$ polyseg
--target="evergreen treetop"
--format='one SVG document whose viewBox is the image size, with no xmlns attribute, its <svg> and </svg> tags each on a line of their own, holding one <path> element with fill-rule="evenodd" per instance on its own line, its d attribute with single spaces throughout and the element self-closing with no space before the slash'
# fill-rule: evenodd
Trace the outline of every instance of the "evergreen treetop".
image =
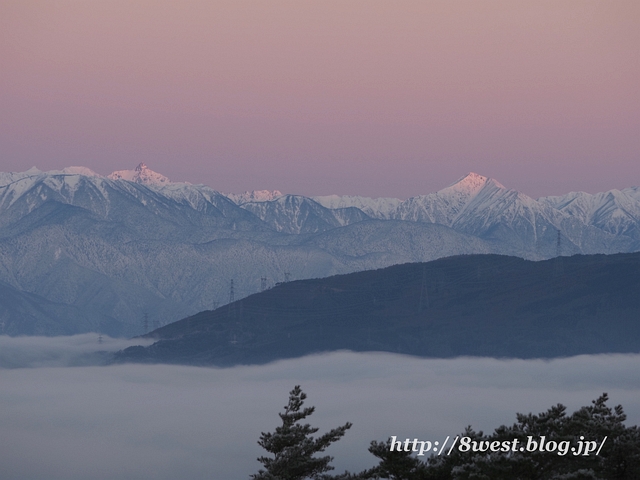
<svg viewBox="0 0 640 480">
<path fill-rule="evenodd" d="M 258 444 L 274 456 L 262 456 L 257 459 L 265 467 L 251 477 L 255 480 L 296 480 L 330 478 L 322 474 L 335 469 L 329 464 L 334 458 L 330 456 L 314 457 L 316 453 L 322 452 L 330 445 L 341 438 L 352 425 L 348 422 L 342 426 L 335 428 L 317 438 L 312 437 L 319 430 L 307 424 L 299 423 L 313 413 L 316 407 L 303 407 L 306 395 L 297 384 L 289 395 L 289 401 L 283 413 L 278 413 L 283 423 L 272 433 L 262 433 Z"/>
</svg>

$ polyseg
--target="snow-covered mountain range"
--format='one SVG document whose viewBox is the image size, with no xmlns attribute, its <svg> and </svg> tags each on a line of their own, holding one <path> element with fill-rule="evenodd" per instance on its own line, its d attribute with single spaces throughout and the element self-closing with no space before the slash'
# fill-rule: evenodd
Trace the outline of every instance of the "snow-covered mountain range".
<svg viewBox="0 0 640 480">
<path fill-rule="evenodd" d="M 471 173 L 438 192 L 405 200 L 348 196 L 305 197 L 269 191 L 223 194 L 207 186 L 176 183 L 140 164 L 135 170 L 123 170 L 104 177 L 83 167 L 71 167 L 58 171 L 42 172 L 34 168 L 22 173 L 0 173 L 0 289 L 8 293 L 0 298 L 0 333 L 51 334 L 101 330 L 112 335 L 142 334 L 143 317 L 148 319 L 149 326 L 166 323 L 229 302 L 232 279 L 235 299 L 257 292 L 263 286 L 290 279 L 312 278 L 469 253 L 504 253 L 534 260 L 578 253 L 614 253 L 640 250 L 640 189 L 635 187 L 598 194 L 572 193 L 563 196 L 534 199 L 501 185 L 495 180 Z"/>
</svg>

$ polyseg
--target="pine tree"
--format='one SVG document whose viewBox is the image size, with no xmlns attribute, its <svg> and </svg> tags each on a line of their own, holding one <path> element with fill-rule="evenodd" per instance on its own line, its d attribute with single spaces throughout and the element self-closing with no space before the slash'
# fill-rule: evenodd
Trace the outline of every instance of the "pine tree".
<svg viewBox="0 0 640 480">
<path fill-rule="evenodd" d="M 426 465 L 417 458 L 410 452 L 403 451 L 391 451 L 391 438 L 385 442 L 372 441 L 370 445 L 369 450 L 374 456 L 380 459 L 380 463 L 376 467 L 359 473 L 358 477 L 363 480 L 378 479 L 403 480 L 420 480 L 424 478 L 427 473 Z"/>
<path fill-rule="evenodd" d="M 322 474 L 334 469 L 329 464 L 334 459 L 330 456 L 314 457 L 316 453 L 322 452 L 330 445 L 341 438 L 352 425 L 349 421 L 343 426 L 336 428 L 317 438 L 312 437 L 319 430 L 308 425 L 299 423 L 313 413 L 316 407 L 302 407 L 307 396 L 298 385 L 289 393 L 289 401 L 283 413 L 278 413 L 283 423 L 272 433 L 262 433 L 258 444 L 274 457 L 259 457 L 258 461 L 262 463 L 265 469 L 252 476 L 253 480 L 294 480 L 331 478 Z"/>
<path fill-rule="evenodd" d="M 372 442 L 369 451 L 380 460 L 380 464 L 353 477 L 365 480 L 381 479 L 400 480 L 635 480 L 640 479 L 640 430 L 637 426 L 625 427 L 626 416 L 620 405 L 612 408 L 607 405 L 608 397 L 606 393 L 588 405 L 567 416 L 565 405 L 559 404 L 539 414 L 517 414 L 517 422 L 511 426 L 500 426 L 489 436 L 468 427 L 460 436 L 487 445 L 493 442 L 512 442 L 515 438 L 521 446 L 526 445 L 529 437 L 538 442 L 544 436 L 546 442 L 554 442 L 555 447 L 563 442 L 575 447 L 580 440 L 603 442 L 598 454 L 582 455 L 566 450 L 564 454 L 539 450 L 525 451 L 518 449 L 506 451 L 474 450 L 462 452 L 454 450 L 452 454 L 439 456 L 434 454 L 424 462 L 413 456 L 411 452 L 391 451 L 389 442 Z"/>
<path fill-rule="evenodd" d="M 636 426 L 626 427 L 623 422 L 627 419 L 620 404 L 613 408 L 607 406 L 608 397 L 606 393 L 588 405 L 567 416 L 565 405 L 559 404 L 540 414 L 517 414 L 517 424 L 498 427 L 493 434 L 485 437 L 480 434 L 478 440 L 503 442 L 518 439 L 523 446 L 530 435 L 538 442 L 542 435 L 548 441 L 558 442 L 567 441 L 575 447 L 581 438 L 601 442 L 607 439 L 598 455 L 574 455 L 570 450 L 564 455 L 539 451 L 483 452 L 468 452 L 451 456 L 432 456 L 428 461 L 428 475 L 424 479 L 443 478 L 462 480 L 474 480 L 482 478 L 497 480 L 570 480 L 637 480 L 640 476 L 640 432 Z M 439 473 L 442 477 L 433 477 L 430 473 Z M 474 437 L 465 432 L 464 436 Z"/>
</svg>

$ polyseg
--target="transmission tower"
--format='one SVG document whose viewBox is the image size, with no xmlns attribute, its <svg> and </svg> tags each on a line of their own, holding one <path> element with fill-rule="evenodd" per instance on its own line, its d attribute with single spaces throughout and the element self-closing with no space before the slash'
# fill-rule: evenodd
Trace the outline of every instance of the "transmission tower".
<svg viewBox="0 0 640 480">
<path fill-rule="evenodd" d="M 562 253 L 561 236 L 560 230 L 558 228 L 557 232 L 556 253 L 556 257 L 554 261 L 555 265 L 554 272 L 555 276 L 559 276 L 563 275 L 563 267 L 561 253 Z"/>
<path fill-rule="evenodd" d="M 231 317 L 235 317 L 235 306 L 234 302 L 235 298 L 234 289 L 234 281 L 235 280 L 231 279 L 230 284 L 229 298 L 228 311 L 228 316 Z"/>
<path fill-rule="evenodd" d="M 148 319 L 148 315 L 145 311 L 143 319 L 143 327 L 145 335 L 147 333 L 148 333 L 149 322 Z"/>
<path fill-rule="evenodd" d="M 261 292 L 265 290 L 266 290 L 267 286 L 267 278 L 265 277 L 261 277 L 260 279 L 261 283 L 260 286 L 260 290 Z"/>
</svg>

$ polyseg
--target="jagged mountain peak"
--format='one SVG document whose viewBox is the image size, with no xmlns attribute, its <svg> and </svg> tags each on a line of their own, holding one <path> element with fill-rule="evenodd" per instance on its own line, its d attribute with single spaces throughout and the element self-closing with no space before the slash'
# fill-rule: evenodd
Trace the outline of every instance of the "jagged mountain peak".
<svg viewBox="0 0 640 480">
<path fill-rule="evenodd" d="M 492 185 L 501 189 L 506 189 L 503 185 L 494 179 L 472 172 L 470 172 L 453 183 L 441 191 L 461 191 L 469 193 L 476 193 L 487 185 Z"/>
<path fill-rule="evenodd" d="M 116 171 L 110 174 L 107 178 L 114 180 L 126 180 L 141 184 L 148 185 L 160 186 L 169 184 L 170 182 L 169 178 L 150 169 L 144 163 L 140 163 L 134 170 L 126 170 Z"/>
<path fill-rule="evenodd" d="M 77 175 L 81 175 L 91 177 L 101 177 L 101 175 L 95 172 L 89 168 L 81 166 L 69 166 L 71 167 L 66 167 L 60 172 L 64 174 Z"/>
</svg>

